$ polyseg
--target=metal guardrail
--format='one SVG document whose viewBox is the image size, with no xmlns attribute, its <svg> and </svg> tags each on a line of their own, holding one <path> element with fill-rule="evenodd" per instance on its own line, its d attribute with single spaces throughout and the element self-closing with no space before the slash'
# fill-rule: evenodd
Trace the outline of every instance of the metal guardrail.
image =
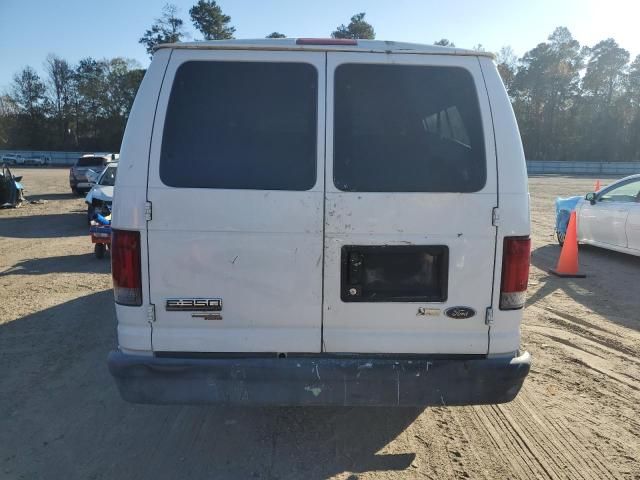
<svg viewBox="0 0 640 480">
<path fill-rule="evenodd" d="M 2 162 L 2 157 L 8 154 L 17 154 L 27 159 L 32 158 L 43 158 L 47 159 L 47 166 L 69 166 L 74 164 L 77 159 L 83 155 L 93 153 L 95 152 L 71 152 L 49 151 L 32 151 L 10 150 L 0 150 L 0 165 Z"/>
<path fill-rule="evenodd" d="M 640 161 L 634 162 L 598 162 L 576 161 L 539 161 L 531 160 L 527 162 L 527 168 L 528 174 L 567 174 L 586 175 L 590 174 L 609 175 L 627 175 L 640 173 Z M 81 156 L 85 154 L 95 152 L 70 152 L 48 151 L 34 151 L 0 150 L 0 159 L 7 154 L 17 154 L 27 158 L 36 158 L 43 157 L 49 159 L 48 165 L 53 166 L 67 166 L 71 165 Z"/>
<path fill-rule="evenodd" d="M 527 161 L 527 168 L 528 174 L 564 174 L 587 175 L 591 174 L 608 175 L 618 175 L 620 176 L 640 173 L 640 162 L 598 162 L 576 161 Z"/>
</svg>

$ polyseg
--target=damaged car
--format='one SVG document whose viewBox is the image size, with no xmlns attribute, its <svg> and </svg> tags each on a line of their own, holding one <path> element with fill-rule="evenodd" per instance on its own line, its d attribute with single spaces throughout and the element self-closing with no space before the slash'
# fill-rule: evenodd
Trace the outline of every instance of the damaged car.
<svg viewBox="0 0 640 480">
<path fill-rule="evenodd" d="M 22 184 L 21 185 L 22 176 L 17 176 L 13 175 L 8 167 L 4 164 L 0 177 L 0 208 L 14 208 L 20 205 L 24 200 L 24 190 Z"/>
<path fill-rule="evenodd" d="M 556 199 L 556 220 L 555 233 L 559 244 L 563 246 L 571 213 L 575 210 L 577 223 L 576 230 L 578 242 L 634 255 L 640 255 L 640 174 L 635 174 L 619 180 L 594 192 L 590 192 L 584 195 Z"/>
<path fill-rule="evenodd" d="M 71 191 L 75 195 L 80 195 L 88 193 L 92 186 L 91 172 L 100 173 L 106 168 L 107 164 L 118 159 L 119 154 L 96 153 L 92 154 L 87 154 L 77 159 L 73 166 L 69 170 L 69 183 Z"/>
<path fill-rule="evenodd" d="M 86 196 L 85 201 L 87 205 L 87 221 L 90 222 L 94 217 L 96 213 L 105 216 L 110 215 L 113 196 L 113 190 L 115 182 L 118 162 L 112 162 L 107 164 L 106 168 L 99 175 L 96 182 Z"/>
</svg>

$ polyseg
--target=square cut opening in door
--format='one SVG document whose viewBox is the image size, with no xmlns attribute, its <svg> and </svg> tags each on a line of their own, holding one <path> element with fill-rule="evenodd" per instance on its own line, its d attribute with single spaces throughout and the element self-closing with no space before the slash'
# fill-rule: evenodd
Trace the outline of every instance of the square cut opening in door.
<svg viewBox="0 0 640 480">
<path fill-rule="evenodd" d="M 448 276 L 448 247 L 443 245 L 405 246 L 343 246 L 341 254 L 341 299 L 345 302 L 444 302 L 447 298 Z"/>
</svg>

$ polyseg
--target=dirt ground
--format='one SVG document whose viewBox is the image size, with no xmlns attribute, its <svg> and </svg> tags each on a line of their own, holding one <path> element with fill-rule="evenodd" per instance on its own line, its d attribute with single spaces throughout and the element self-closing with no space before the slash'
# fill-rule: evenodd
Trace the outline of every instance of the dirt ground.
<svg viewBox="0 0 640 480">
<path fill-rule="evenodd" d="M 234 408 L 130 405 L 121 400 L 105 366 L 106 355 L 116 344 L 108 261 L 93 258 L 82 199 L 71 196 L 65 169 L 22 169 L 28 199 L 46 202 L 0 212 L 0 479 L 89 479 L 338 478 L 343 479 L 396 478 L 527 479 L 531 478 L 640 479 L 640 258 L 581 246 L 580 262 L 587 279 L 557 279 L 545 273 L 556 261 L 559 251 L 553 239 L 554 197 L 590 191 L 594 178 L 540 177 L 530 178 L 534 255 L 523 332 L 523 347 L 532 353 L 535 364 L 518 398 L 508 405 L 417 410 L 383 409 Z"/>
</svg>

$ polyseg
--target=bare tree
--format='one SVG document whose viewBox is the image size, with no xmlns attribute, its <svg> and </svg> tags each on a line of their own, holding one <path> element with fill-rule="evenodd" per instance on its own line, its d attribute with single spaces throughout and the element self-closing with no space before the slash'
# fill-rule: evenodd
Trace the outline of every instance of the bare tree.
<svg viewBox="0 0 640 480">
<path fill-rule="evenodd" d="M 46 87 L 34 69 L 28 66 L 18 73 L 14 75 L 11 87 L 11 97 L 13 101 L 18 107 L 20 113 L 28 115 L 33 117 L 38 114 L 43 114 L 46 100 Z"/>
<path fill-rule="evenodd" d="M 503 46 L 496 55 L 496 62 L 498 70 L 507 90 L 510 90 L 512 84 L 517 70 L 517 58 L 511 46 Z"/>
<path fill-rule="evenodd" d="M 145 46 L 147 52 L 151 57 L 158 44 L 179 42 L 184 36 L 183 24 L 183 20 L 178 17 L 178 8 L 172 4 L 165 4 L 161 18 L 156 19 L 154 24 L 145 33 L 138 41 Z"/>
<path fill-rule="evenodd" d="M 55 121 L 57 124 L 57 130 L 63 145 L 67 144 L 68 136 L 70 132 L 69 126 L 71 121 L 71 110 L 74 93 L 74 73 L 67 61 L 53 54 L 49 54 L 45 61 L 45 69 L 48 75 L 48 91 L 50 102 L 53 108 Z"/>
</svg>

